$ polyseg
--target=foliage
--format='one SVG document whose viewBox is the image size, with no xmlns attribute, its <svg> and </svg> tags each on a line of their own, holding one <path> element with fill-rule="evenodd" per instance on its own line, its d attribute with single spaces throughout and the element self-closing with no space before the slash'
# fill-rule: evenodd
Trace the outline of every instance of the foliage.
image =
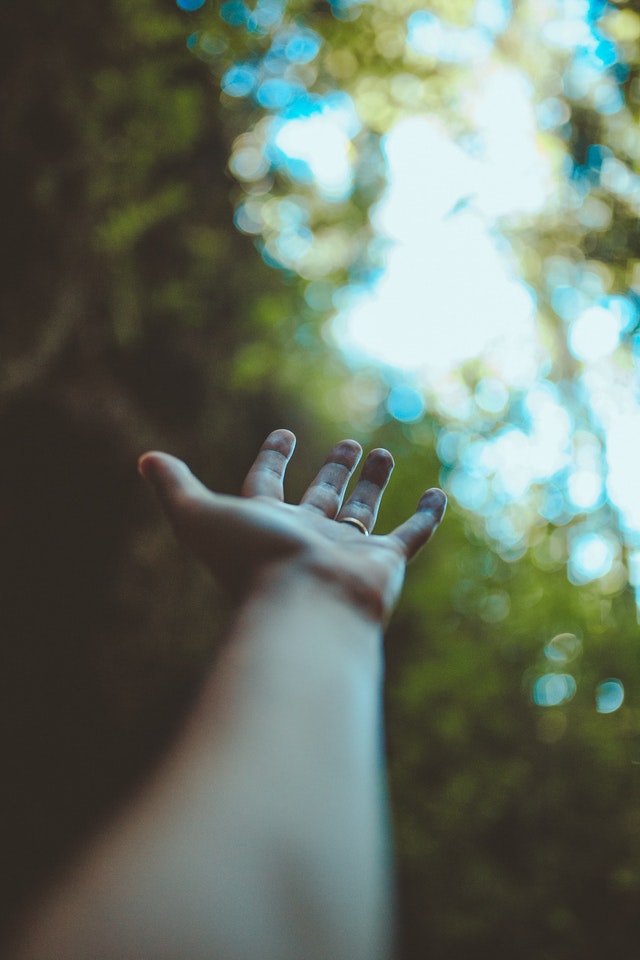
<svg viewBox="0 0 640 960">
<path fill-rule="evenodd" d="M 295 497 L 327 443 L 344 431 L 393 450 L 398 465 L 379 524 L 384 530 L 411 511 L 423 487 L 440 474 L 454 496 L 445 526 L 409 574 L 405 598 L 388 636 L 388 737 L 395 831 L 399 849 L 403 955 L 408 959 L 512 954 L 537 960 L 636 955 L 640 849 L 637 611 L 624 564 L 637 546 L 610 499 L 590 510 L 551 514 L 544 503 L 551 487 L 564 491 L 568 474 L 529 485 L 520 500 L 499 501 L 499 482 L 471 469 L 473 454 L 522 418 L 527 391 L 510 383 L 506 408 L 458 419 L 452 397 L 474 404 L 488 361 L 479 357 L 450 374 L 445 402 L 422 384 L 427 412 L 406 423 L 391 416 L 388 397 L 408 380 L 397 369 L 337 351 L 333 315 L 349 294 L 375 280 L 389 250 L 375 226 L 385 188 L 385 135 L 401 117 L 429 113 L 461 143 L 475 132 L 463 105 L 473 76 L 465 62 L 421 53 L 405 43 L 408 19 L 428 12 L 415 2 L 231 4 L 187 15 L 167 0 L 112 0 L 99 6 L 40 0 L 2 12 L 3 242 L 0 426 L 6 465 L 1 482 L 4 622 L 3 749 L 7 783 L 2 809 L 5 868 L 4 922 L 144 771 L 177 720 L 224 623 L 222 598 L 212 604 L 207 583 L 176 551 L 136 484 L 135 455 L 151 445 L 172 448 L 217 488 L 235 490 L 256 445 L 273 425 L 293 426 L 301 440 L 289 487 Z M 535 5 L 521 4 L 493 42 L 504 63 L 520 65 L 536 80 L 536 104 L 557 118 L 539 136 L 555 170 L 568 174 L 543 214 L 498 217 L 495 227 L 536 296 L 548 365 L 545 376 L 575 420 L 576 449 L 596 438 L 602 470 L 606 437 L 581 393 L 590 370 L 567 347 L 572 315 L 561 290 L 578 290 L 581 307 L 608 296 L 637 299 L 638 105 L 640 19 L 630 3 L 592 6 L 591 21 L 617 49 L 616 60 L 586 86 L 569 49 L 541 42 Z M 294 157 L 276 143 L 284 120 L 338 116 L 345 162 L 342 181 L 324 178 L 308 155 Z M 573 584 L 565 576 L 574 527 L 586 522 L 619 538 L 618 559 L 604 578 Z M 478 30 L 478 4 L 431 2 L 428 10 L 455 31 Z M 608 369 L 624 384 L 632 380 L 636 329 L 630 324 Z M 508 549 L 491 524 L 499 511 L 516 525 L 526 516 L 526 540 Z M 625 702 L 609 714 L 596 710 L 598 684 L 620 678 Z M 548 675 L 573 678 L 560 696 L 535 701 L 536 682 Z M 489 507 L 475 512 L 460 491 L 484 485 Z M 597 107 L 608 90 L 624 92 L 624 107 L 608 113 Z"/>
</svg>

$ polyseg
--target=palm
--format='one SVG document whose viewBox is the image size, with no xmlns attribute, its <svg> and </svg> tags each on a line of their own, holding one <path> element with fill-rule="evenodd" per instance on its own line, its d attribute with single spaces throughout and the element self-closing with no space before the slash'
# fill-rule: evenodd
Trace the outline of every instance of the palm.
<svg viewBox="0 0 640 960">
<path fill-rule="evenodd" d="M 345 502 L 345 491 L 361 455 L 361 447 L 353 440 L 342 441 L 334 447 L 298 506 L 285 503 L 283 485 L 286 467 L 295 447 L 295 437 L 289 431 L 277 430 L 268 436 L 245 480 L 241 497 L 218 495 L 207 490 L 181 462 L 164 454 L 147 454 L 141 461 L 141 472 L 155 481 L 159 495 L 180 541 L 206 563 L 223 586 L 234 593 L 246 590 L 264 566 L 288 559 L 311 562 L 331 572 L 332 578 L 357 580 L 359 588 L 376 597 L 387 615 L 399 594 L 406 562 L 427 542 L 441 518 L 446 500 L 440 490 L 430 490 L 422 497 L 415 515 L 388 535 L 367 537 L 359 529 L 342 521 L 349 518 L 359 521 L 369 533 L 373 530 L 382 496 L 394 465 L 388 450 L 374 450 L 368 455 L 355 488 Z"/>
</svg>

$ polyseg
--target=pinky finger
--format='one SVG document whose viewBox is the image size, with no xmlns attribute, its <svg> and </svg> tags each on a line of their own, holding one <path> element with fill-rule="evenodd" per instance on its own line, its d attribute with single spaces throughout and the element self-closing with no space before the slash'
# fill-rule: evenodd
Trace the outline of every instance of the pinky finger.
<svg viewBox="0 0 640 960">
<path fill-rule="evenodd" d="M 407 560 L 411 560 L 427 542 L 436 530 L 442 519 L 446 510 L 447 498 L 443 491 L 438 488 L 431 488 L 424 493 L 419 501 L 416 513 L 392 532 L 390 536 L 401 544 Z"/>
</svg>

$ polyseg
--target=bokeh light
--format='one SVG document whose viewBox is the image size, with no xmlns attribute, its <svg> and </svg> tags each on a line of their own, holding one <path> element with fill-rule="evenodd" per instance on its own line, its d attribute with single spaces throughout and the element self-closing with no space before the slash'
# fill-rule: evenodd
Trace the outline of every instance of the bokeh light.
<svg viewBox="0 0 640 960">
<path fill-rule="evenodd" d="M 387 400 L 387 407 L 392 417 L 402 422 L 412 422 L 420 419 L 424 412 L 425 408 L 424 400 L 420 392 L 410 386 L 400 385 L 392 389 Z"/>
<path fill-rule="evenodd" d="M 640 608 L 640 577 L 631 571 L 631 559 L 640 549 L 640 508 L 635 490 L 640 464 L 639 446 L 628 441 L 640 431 L 638 391 L 640 267 L 626 278 L 597 256 L 598 237 L 615 231 L 615 203 L 640 215 L 640 136 L 634 134 L 626 101 L 625 43 L 640 37 L 640 18 L 630 10 L 583 2 L 524 3 L 516 9 L 508 0 L 476 0 L 463 19 L 437 10 L 397 11 L 378 52 L 397 59 L 385 79 L 364 75 L 350 49 L 332 49 L 321 32 L 290 16 L 284 1 L 262 0 L 253 7 L 233 0 L 220 8 L 220 16 L 239 31 L 266 38 L 260 52 L 226 67 L 221 88 L 230 98 L 250 98 L 263 115 L 234 145 L 228 168 L 248 192 L 235 209 L 237 228 L 254 237 L 266 261 L 307 280 L 306 302 L 311 310 L 328 317 L 322 334 L 355 367 L 378 367 L 386 400 L 368 407 L 373 418 L 385 416 L 411 425 L 430 415 L 441 424 L 437 448 L 443 467 L 441 481 L 460 507 L 481 518 L 487 538 L 506 560 L 522 556 L 544 524 L 571 528 L 563 541 L 567 576 L 575 585 L 619 583 L 620 563 L 627 563 Z M 340 221 L 340 210 L 378 177 L 385 183 L 364 230 L 354 231 Z M 572 144 L 574 113 L 584 107 L 601 118 L 602 132 L 579 149 Z M 567 230 L 567 242 L 541 254 L 525 237 L 533 229 Z M 450 103 L 424 108 L 432 78 L 446 72 Z M 330 10 L 341 21 L 355 20 L 365 8 L 360 3 L 335 1 Z M 287 184 L 291 207 L 273 195 L 274 185 Z M 372 146 L 371 130 L 380 135 L 381 155 Z M 616 136 L 625 150 L 612 148 Z"/>
<path fill-rule="evenodd" d="M 584 584 L 603 577 L 611 570 L 616 554 L 615 546 L 612 540 L 608 537 L 595 532 L 584 532 L 572 537 L 569 559 L 568 572 L 570 580 L 576 584 Z"/>
<path fill-rule="evenodd" d="M 538 677 L 533 684 L 532 695 L 533 702 L 538 706 L 551 707 L 560 705 L 569 701 L 574 697 L 577 687 L 573 675 L 561 673 L 547 673 Z"/>
<path fill-rule="evenodd" d="M 350 153 L 351 139 L 359 128 L 359 121 L 349 97 L 331 96 L 320 102 L 309 102 L 305 104 L 306 109 L 299 108 L 290 116 L 286 116 L 273 126 L 271 138 L 271 156 L 275 164 L 284 168 L 294 179 L 311 180 L 326 199 L 338 201 L 349 195 L 352 184 L 353 171 Z"/>
<path fill-rule="evenodd" d="M 599 306 L 593 306 L 588 308 L 576 317 L 569 330 L 568 340 L 569 348 L 577 359 L 587 362 L 594 362 L 611 354 L 619 344 L 620 334 L 620 327 L 619 320 L 613 312 Z"/>
<path fill-rule="evenodd" d="M 599 684 L 596 691 L 596 702 L 597 712 L 605 714 L 612 713 L 619 709 L 623 704 L 625 695 L 623 685 L 619 679 L 609 679 Z"/>
<path fill-rule="evenodd" d="M 579 655 L 582 649 L 582 645 L 581 641 L 575 634 L 567 632 L 555 635 L 544 648 L 545 657 L 554 663 L 559 665 L 571 662 Z"/>
</svg>

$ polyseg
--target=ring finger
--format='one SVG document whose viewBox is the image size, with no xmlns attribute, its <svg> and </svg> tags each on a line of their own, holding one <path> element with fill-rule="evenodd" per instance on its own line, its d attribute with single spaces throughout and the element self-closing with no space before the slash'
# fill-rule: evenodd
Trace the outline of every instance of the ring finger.
<svg viewBox="0 0 640 960">
<path fill-rule="evenodd" d="M 335 517 L 339 509 L 350 478 L 361 457 L 362 449 L 356 441 L 350 440 L 344 440 L 334 446 L 320 470 L 301 500 L 301 507 L 317 511 L 331 519 Z"/>
<path fill-rule="evenodd" d="M 340 521 L 348 518 L 360 521 L 370 534 L 376 521 L 381 499 L 394 467 L 394 461 L 389 451 L 379 448 L 370 452 L 366 459 L 357 483 L 352 493 L 339 511 L 336 519 Z"/>
</svg>

